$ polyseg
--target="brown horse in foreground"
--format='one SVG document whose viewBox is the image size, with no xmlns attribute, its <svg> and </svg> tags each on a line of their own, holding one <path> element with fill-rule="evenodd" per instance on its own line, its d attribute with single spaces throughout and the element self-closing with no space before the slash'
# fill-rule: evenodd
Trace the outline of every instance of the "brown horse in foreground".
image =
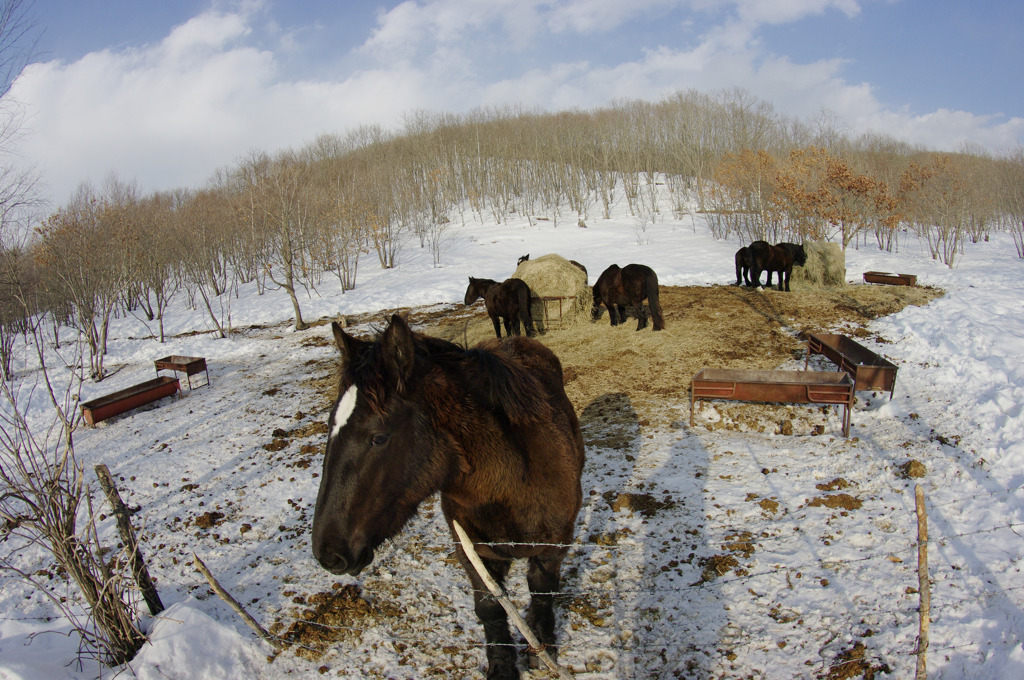
<svg viewBox="0 0 1024 680">
<path fill-rule="evenodd" d="M 490 279 L 480 279 L 469 277 L 469 283 L 464 299 L 464 304 L 469 305 L 479 298 L 483 297 L 488 315 L 492 322 L 497 338 L 501 337 L 500 327 L 503 322 L 507 336 L 521 335 L 520 323 L 529 337 L 535 335 L 530 302 L 531 293 L 527 284 L 520 279 L 510 278 L 500 283 Z"/>
<path fill-rule="evenodd" d="M 580 478 L 585 454 L 577 415 L 564 391 L 560 361 L 540 342 L 522 337 L 489 340 L 468 351 L 445 341 L 414 333 L 400 316 L 393 316 L 387 328 L 373 343 L 348 336 L 336 322 L 331 327 L 343 360 L 338 395 L 331 414 L 323 472 L 313 518 L 312 551 L 321 566 L 332 573 L 356 575 L 373 561 L 375 548 L 401 530 L 423 501 L 440 490 L 442 511 L 451 531 L 455 520 L 465 529 L 491 575 L 501 584 L 515 558 L 528 559 L 527 580 L 531 595 L 527 619 L 543 646 L 554 645 L 554 604 L 560 588 L 560 568 L 574 534 L 575 520 L 582 501 Z M 484 628 L 489 679 L 511 680 L 519 678 L 515 650 L 503 606 L 489 592 L 456 540 L 456 553 L 471 582 L 476 613 Z"/>
<path fill-rule="evenodd" d="M 596 320 L 601 314 L 601 302 L 607 306 L 612 326 L 625 322 L 627 307 L 635 307 L 638 318 L 638 331 L 647 326 L 647 313 L 642 301 L 648 300 L 653 321 L 653 331 L 664 330 L 665 324 L 659 300 L 658 279 L 656 273 L 648 266 L 637 264 L 629 264 L 622 268 L 613 263 L 602 273 L 593 287 L 593 315 Z"/>
</svg>

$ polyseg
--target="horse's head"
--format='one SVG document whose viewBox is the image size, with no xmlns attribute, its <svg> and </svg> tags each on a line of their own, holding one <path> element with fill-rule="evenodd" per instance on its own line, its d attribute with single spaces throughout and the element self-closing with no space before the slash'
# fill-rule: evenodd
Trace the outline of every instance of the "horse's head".
<svg viewBox="0 0 1024 680">
<path fill-rule="evenodd" d="M 794 260 L 794 264 L 798 266 L 805 266 L 807 260 L 807 256 L 804 244 L 802 243 L 793 249 Z"/>
<path fill-rule="evenodd" d="M 598 284 L 595 284 L 592 288 L 592 309 L 591 316 L 593 321 L 600 319 L 603 312 L 601 305 L 601 297 Z"/>
<path fill-rule="evenodd" d="M 426 429 L 426 421 L 412 395 L 416 381 L 415 338 L 403 318 L 395 316 L 376 342 L 361 341 L 346 334 L 337 323 L 331 325 L 343 360 L 338 396 L 332 410 L 322 476 L 313 519 L 312 552 L 322 567 L 336 574 L 356 574 L 373 560 L 375 548 L 398 532 L 414 514 L 419 503 L 437 489 L 436 473 L 423 454 L 430 454 L 432 437 Z"/>
<path fill-rule="evenodd" d="M 483 295 L 483 292 L 481 282 L 483 280 L 469 277 L 469 284 L 466 291 L 464 299 L 464 304 L 468 306 Z"/>
</svg>

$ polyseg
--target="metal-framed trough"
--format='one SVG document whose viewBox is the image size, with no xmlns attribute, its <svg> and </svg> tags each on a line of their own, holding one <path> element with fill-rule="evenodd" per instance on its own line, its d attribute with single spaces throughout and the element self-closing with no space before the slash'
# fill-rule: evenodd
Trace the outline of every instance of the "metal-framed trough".
<svg viewBox="0 0 1024 680">
<path fill-rule="evenodd" d="M 854 400 L 854 384 L 850 376 L 843 372 L 775 370 L 703 368 L 691 379 L 691 427 L 694 427 L 694 405 L 704 399 L 720 399 L 750 402 L 833 404 L 843 407 L 843 434 L 848 437 L 851 423 L 850 415 Z"/>
<path fill-rule="evenodd" d="M 901 274 L 872 271 L 868 271 L 863 273 L 863 278 L 866 283 L 873 283 L 893 285 L 916 286 L 916 275 L 910 274 Z"/>
<path fill-rule="evenodd" d="M 197 386 L 209 385 L 210 383 L 208 370 L 205 358 L 201 357 L 197 357 L 172 355 L 155 360 L 154 363 L 157 375 L 159 376 L 161 370 L 170 370 L 176 373 L 180 372 L 185 373 L 189 390 L 193 389 L 191 381 L 191 377 L 196 374 L 205 373 L 206 377 L 206 382 L 202 385 Z"/>
<path fill-rule="evenodd" d="M 865 391 L 869 390 L 888 391 L 892 399 L 898 369 L 896 365 L 845 335 L 809 333 L 807 355 L 805 362 L 805 370 L 812 354 L 819 354 L 824 356 L 835 364 L 841 371 L 846 372 L 854 379 L 854 391 Z"/>
<path fill-rule="evenodd" d="M 179 379 L 165 376 L 155 378 L 80 404 L 85 421 L 88 425 L 92 426 L 101 421 L 173 394 L 180 391 Z"/>
</svg>

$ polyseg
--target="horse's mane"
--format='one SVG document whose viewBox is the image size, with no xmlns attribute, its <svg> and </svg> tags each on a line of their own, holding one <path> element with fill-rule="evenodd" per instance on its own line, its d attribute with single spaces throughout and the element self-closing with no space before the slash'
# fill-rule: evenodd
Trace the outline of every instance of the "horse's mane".
<svg viewBox="0 0 1024 680">
<path fill-rule="evenodd" d="M 439 365 L 446 373 L 462 376 L 461 385 L 489 410 L 502 414 L 513 424 L 524 424 L 551 419 L 552 412 L 546 398 L 547 392 L 537 377 L 506 353 L 479 348 L 465 349 L 453 343 L 418 333 L 413 333 L 417 369 L 432 364 Z M 341 381 L 345 384 L 356 384 L 374 412 L 383 413 L 392 384 L 383 356 L 382 345 L 379 335 L 377 340 L 370 344 L 345 367 Z"/>
</svg>

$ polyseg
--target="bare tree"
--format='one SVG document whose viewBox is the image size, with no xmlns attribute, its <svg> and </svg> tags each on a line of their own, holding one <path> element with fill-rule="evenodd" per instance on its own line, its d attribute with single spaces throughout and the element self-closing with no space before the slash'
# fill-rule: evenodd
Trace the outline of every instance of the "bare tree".
<svg viewBox="0 0 1024 680">
<path fill-rule="evenodd" d="M 998 178 L 999 214 L 1003 223 L 1012 235 L 1019 258 L 1024 259 L 1024 147 L 1018 147 L 1005 158 L 1000 161 L 1000 170 L 997 174 Z"/>
<path fill-rule="evenodd" d="M 948 154 L 931 154 L 921 162 L 912 162 L 901 178 L 899 192 L 899 198 L 904 212 L 914 223 L 928 244 L 933 259 L 939 259 L 952 269 L 957 257 L 962 251 L 968 212 L 965 187 L 962 177 Z"/>
<path fill-rule="evenodd" d="M 37 254 L 46 271 L 46 279 L 56 297 L 69 301 L 74 311 L 73 322 L 88 344 L 90 376 L 98 381 L 105 377 L 104 359 L 110 322 L 117 304 L 135 274 L 132 265 L 136 243 L 131 233 L 126 206 L 134 189 L 110 180 L 105 195 L 98 194 L 89 185 L 82 185 L 69 205 L 49 217 L 39 229 L 43 240 Z"/>
<path fill-rule="evenodd" d="M 298 287 L 306 284 L 314 273 L 313 268 L 314 263 L 309 257 L 314 236 L 312 205 L 313 192 L 307 191 L 309 176 L 309 165 L 289 151 L 271 159 L 267 154 L 253 153 L 237 171 L 245 197 L 253 208 L 250 217 L 255 230 L 261 232 L 267 246 L 264 267 L 268 278 L 287 293 L 293 307 L 296 331 L 308 327 L 302 317 L 297 291 Z"/>
<path fill-rule="evenodd" d="M 74 370 L 63 372 L 64 387 L 52 379 L 47 363 L 47 350 L 37 317 L 32 317 L 28 337 L 38 363 L 33 378 L 17 382 L 0 381 L 0 519 L 4 520 L 0 533 L 8 549 L 0 559 L 0 569 L 14 574 L 34 585 L 66 616 L 80 635 L 84 654 L 96 656 L 113 667 L 131 660 L 146 640 L 137 623 L 131 596 L 133 587 L 127 554 L 113 554 L 113 560 L 100 542 L 96 522 L 98 518 L 82 466 L 75 455 L 73 434 L 80 420 L 77 406 L 81 383 Z M 38 565 L 23 564 L 18 557 L 26 546 L 39 546 L 52 555 L 58 567 L 77 587 L 87 610 L 86 619 L 76 612 L 73 602 L 65 602 L 38 579 Z M 27 408 L 39 391 L 45 394 L 52 408 L 50 421 L 30 419 Z M 73 366 L 84 360 L 80 341 L 63 358 Z"/>
<path fill-rule="evenodd" d="M 231 317 L 228 263 L 233 244 L 224 228 L 230 205 L 222 188 L 214 187 L 179 197 L 179 203 L 175 211 L 176 244 L 180 247 L 179 258 L 184 286 L 190 289 L 192 295 L 197 294 L 201 297 L 205 309 L 219 336 L 224 339 L 231 333 Z"/>
</svg>

